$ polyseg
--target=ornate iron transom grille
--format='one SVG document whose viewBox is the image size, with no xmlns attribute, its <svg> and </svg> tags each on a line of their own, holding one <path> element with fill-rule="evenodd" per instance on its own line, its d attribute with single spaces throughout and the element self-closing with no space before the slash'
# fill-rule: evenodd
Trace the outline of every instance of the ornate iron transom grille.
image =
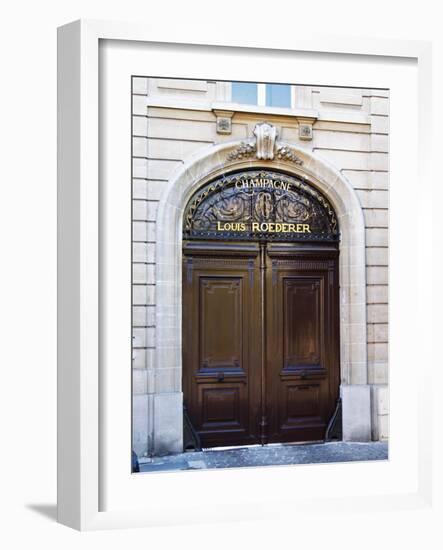
<svg viewBox="0 0 443 550">
<path fill-rule="evenodd" d="M 333 241 L 339 238 L 338 224 L 334 210 L 325 197 L 312 186 L 298 178 L 274 171 L 249 170 L 221 177 L 207 184 L 191 197 L 184 214 L 184 239 L 233 240 L 261 240 L 294 241 L 300 240 Z"/>
</svg>

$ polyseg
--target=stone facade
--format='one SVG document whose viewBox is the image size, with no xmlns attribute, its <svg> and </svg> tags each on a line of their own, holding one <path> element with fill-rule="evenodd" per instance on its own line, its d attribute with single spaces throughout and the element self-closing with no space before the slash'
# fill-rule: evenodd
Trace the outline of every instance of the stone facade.
<svg viewBox="0 0 443 550">
<path fill-rule="evenodd" d="M 227 168 L 260 165 L 260 160 L 228 160 L 229 154 L 244 141 L 252 137 L 256 124 L 266 121 L 277 128 L 279 140 L 296 150 L 304 161 L 303 168 L 284 160 L 272 162 L 272 166 L 299 174 L 306 173 L 328 196 L 335 207 L 342 230 L 340 254 L 341 338 L 341 361 L 344 428 L 348 439 L 386 439 L 388 435 L 388 162 L 389 99 L 387 90 L 377 90 L 292 86 L 293 103 L 290 109 L 231 103 L 231 84 L 223 82 L 133 78 L 133 384 L 134 448 L 138 455 L 179 451 L 181 447 L 181 348 L 178 342 L 181 329 L 181 291 L 179 277 L 181 262 L 181 211 L 191 192 L 206 179 Z"/>
</svg>

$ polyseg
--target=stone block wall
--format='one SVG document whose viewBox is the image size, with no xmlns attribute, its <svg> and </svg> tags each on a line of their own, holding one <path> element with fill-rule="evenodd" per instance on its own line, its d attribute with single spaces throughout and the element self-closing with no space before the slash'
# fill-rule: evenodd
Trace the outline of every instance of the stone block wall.
<svg viewBox="0 0 443 550">
<path fill-rule="evenodd" d="M 372 439 L 388 438 L 388 217 L 389 195 L 388 189 L 389 93 L 385 90 L 352 89 L 325 87 L 294 87 L 294 104 L 291 109 L 275 109 L 230 104 L 230 83 L 141 78 L 133 79 L 133 324 L 133 382 L 134 448 L 141 457 L 153 451 L 151 437 L 155 426 L 156 395 L 162 393 L 166 395 L 181 391 L 181 374 L 174 368 L 155 364 L 156 331 L 155 322 L 156 292 L 155 266 L 156 218 L 159 201 L 175 171 L 196 152 L 213 144 L 250 137 L 256 123 L 265 120 L 277 126 L 281 139 L 308 149 L 337 168 L 352 184 L 359 198 L 364 214 L 366 229 L 367 329 L 368 382 L 371 386 Z M 217 133 L 217 112 L 226 110 L 232 121 L 232 132 L 226 135 Z M 313 125 L 313 140 L 304 140 L 299 138 L 299 123 L 306 120 Z"/>
</svg>

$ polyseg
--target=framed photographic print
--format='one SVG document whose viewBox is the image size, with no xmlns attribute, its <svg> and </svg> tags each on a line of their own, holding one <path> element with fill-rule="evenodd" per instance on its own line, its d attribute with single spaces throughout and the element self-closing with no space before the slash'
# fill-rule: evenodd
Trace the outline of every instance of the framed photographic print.
<svg viewBox="0 0 443 550">
<path fill-rule="evenodd" d="M 303 462 L 386 459 L 388 432 L 388 175 L 389 90 L 242 82 L 173 79 L 133 76 L 133 348 L 133 444 L 135 467 L 141 471 L 276 464 Z"/>
<path fill-rule="evenodd" d="M 423 330 L 424 273 L 415 267 L 426 261 L 430 249 L 418 245 L 417 237 L 431 190 L 425 176 L 425 150 L 411 136 L 426 142 L 428 46 L 421 43 L 350 40 L 276 38 L 254 44 L 237 40 L 198 45 L 178 37 L 168 42 L 138 26 L 85 21 L 59 29 L 59 521 L 81 529 L 286 516 L 294 509 L 303 514 L 327 512 L 333 501 L 338 507 L 416 505 L 426 501 L 430 478 L 423 475 L 429 455 L 424 436 L 429 423 L 422 376 L 417 378 L 418 336 Z"/>
</svg>

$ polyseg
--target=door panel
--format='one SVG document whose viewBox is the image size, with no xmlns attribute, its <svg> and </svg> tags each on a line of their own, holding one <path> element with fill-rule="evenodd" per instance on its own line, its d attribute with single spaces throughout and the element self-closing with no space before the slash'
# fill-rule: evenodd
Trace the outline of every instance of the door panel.
<svg viewBox="0 0 443 550">
<path fill-rule="evenodd" d="M 320 400 L 320 383 L 301 383 L 286 381 L 282 383 L 285 396 L 283 400 L 282 429 L 287 430 L 304 424 L 308 421 L 310 423 L 321 423 L 321 418 L 318 413 L 321 407 Z"/>
<path fill-rule="evenodd" d="M 307 279 L 293 277 L 288 277 L 283 280 L 283 292 L 284 322 L 283 329 L 284 351 L 284 369 L 295 369 L 299 367 L 319 366 L 322 346 L 322 333 L 321 328 L 324 324 L 322 317 L 322 282 L 321 278 Z"/>
<path fill-rule="evenodd" d="M 244 392 L 241 384 L 225 384 L 217 386 L 213 384 L 200 384 L 199 389 L 202 415 L 201 420 L 201 426 L 203 430 L 213 432 L 220 429 L 240 430 L 244 431 L 246 427 L 245 422 L 244 413 L 245 407 L 242 407 L 242 402 L 245 398 Z"/>
<path fill-rule="evenodd" d="M 183 351 L 184 369 L 183 384 L 184 398 L 190 419 L 200 436 L 203 447 L 249 444 L 257 443 L 257 430 L 260 382 L 259 356 L 254 345 L 258 325 L 257 314 L 257 247 L 253 246 L 248 252 L 242 251 L 238 257 L 234 249 L 219 252 L 215 258 L 210 252 L 199 251 L 199 255 L 185 255 L 183 269 Z"/>
<path fill-rule="evenodd" d="M 322 440 L 338 396 L 338 375 L 339 371 L 337 338 L 338 334 L 337 261 L 336 252 L 324 253 L 320 256 L 304 255 L 296 252 L 279 255 L 278 251 L 270 249 L 267 274 L 267 353 L 266 392 L 269 432 L 268 442 L 288 442 Z"/>
<path fill-rule="evenodd" d="M 200 309 L 200 320 L 199 324 L 200 334 L 200 363 L 207 368 L 214 368 L 223 370 L 227 368 L 241 368 L 243 360 L 242 354 L 243 332 L 243 277 L 199 277 Z"/>
</svg>

